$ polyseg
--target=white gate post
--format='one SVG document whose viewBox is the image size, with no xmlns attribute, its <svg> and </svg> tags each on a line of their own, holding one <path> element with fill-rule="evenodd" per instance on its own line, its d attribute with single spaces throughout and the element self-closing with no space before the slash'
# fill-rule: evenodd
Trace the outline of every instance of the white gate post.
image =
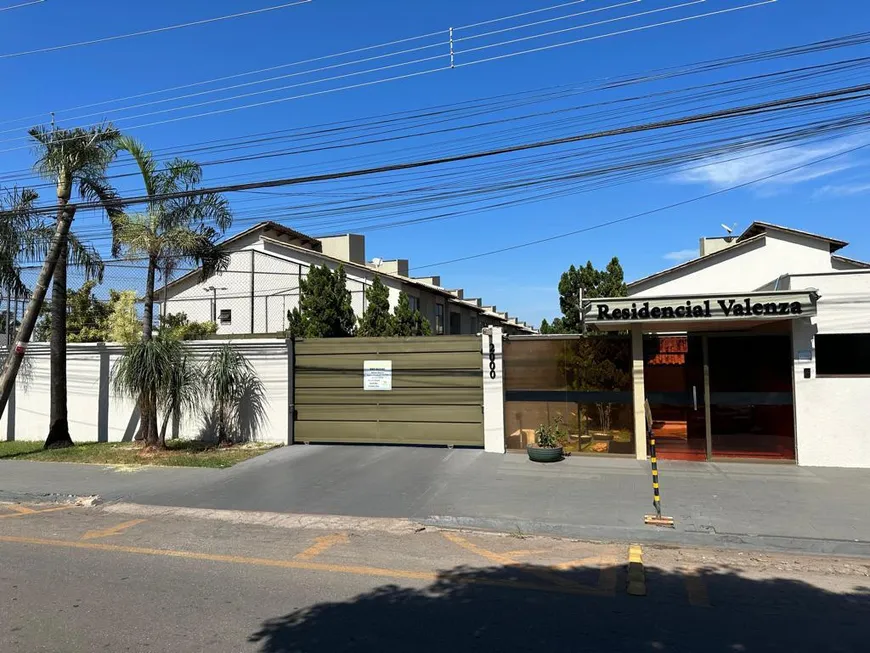
<svg viewBox="0 0 870 653">
<path fill-rule="evenodd" d="M 484 328 L 481 335 L 482 339 L 483 375 L 483 408 L 484 448 L 486 452 L 497 453 L 505 453 L 504 412 L 503 359 L 503 330 L 498 327 Z"/>
</svg>

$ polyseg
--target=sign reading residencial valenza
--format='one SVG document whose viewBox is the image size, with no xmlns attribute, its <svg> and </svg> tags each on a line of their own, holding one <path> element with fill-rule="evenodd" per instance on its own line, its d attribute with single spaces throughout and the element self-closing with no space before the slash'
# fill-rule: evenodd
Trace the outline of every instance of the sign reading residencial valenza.
<svg viewBox="0 0 870 653">
<path fill-rule="evenodd" d="M 603 302 L 593 301 L 586 319 L 593 322 L 617 321 L 626 322 L 697 319 L 760 318 L 792 318 L 801 316 L 808 312 L 814 314 L 814 305 L 809 302 L 795 301 L 799 297 L 791 296 L 786 298 L 770 296 L 707 298 L 698 298 L 694 300 L 685 298 L 640 300 L 616 299 Z M 805 294 L 806 299 L 811 299 Z"/>
</svg>

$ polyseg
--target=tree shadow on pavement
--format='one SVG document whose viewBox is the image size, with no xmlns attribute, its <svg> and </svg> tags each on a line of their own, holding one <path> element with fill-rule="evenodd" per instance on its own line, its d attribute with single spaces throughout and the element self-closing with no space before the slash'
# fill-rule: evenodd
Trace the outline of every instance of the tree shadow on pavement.
<svg viewBox="0 0 870 653">
<path fill-rule="evenodd" d="M 439 573 L 436 581 L 423 589 L 386 585 L 344 602 L 322 603 L 264 622 L 261 629 L 248 639 L 266 653 L 313 652 L 357 652 L 402 653 L 494 651 L 507 652 L 603 651 L 710 653 L 768 651 L 808 651 L 867 652 L 870 648 L 870 588 L 849 586 L 847 594 L 833 593 L 801 581 L 786 579 L 754 580 L 725 568 L 698 570 L 688 581 L 685 575 L 647 569 L 647 597 L 626 595 L 624 568 L 609 569 L 618 573 L 615 594 L 577 594 L 578 584 L 595 586 L 592 569 L 561 571 L 527 565 L 478 569 L 460 567 Z"/>
</svg>

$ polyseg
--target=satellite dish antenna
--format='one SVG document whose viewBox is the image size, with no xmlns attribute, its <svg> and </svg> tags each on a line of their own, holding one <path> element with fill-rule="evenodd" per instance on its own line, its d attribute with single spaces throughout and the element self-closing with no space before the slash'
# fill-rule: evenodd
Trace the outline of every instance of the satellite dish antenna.
<svg viewBox="0 0 870 653">
<path fill-rule="evenodd" d="M 723 223 L 722 222 L 721 226 L 729 235 L 732 234 L 733 230 L 733 228 Z"/>
<path fill-rule="evenodd" d="M 383 264 L 383 259 L 381 258 L 373 258 L 372 261 L 372 265 L 378 268 Z"/>
</svg>

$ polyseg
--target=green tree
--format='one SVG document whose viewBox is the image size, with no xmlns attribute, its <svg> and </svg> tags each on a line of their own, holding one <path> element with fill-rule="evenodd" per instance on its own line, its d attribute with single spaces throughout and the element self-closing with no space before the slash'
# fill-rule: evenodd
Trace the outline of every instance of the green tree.
<svg viewBox="0 0 870 653">
<path fill-rule="evenodd" d="M 203 374 L 205 393 L 211 401 L 210 421 L 215 431 L 218 443 L 255 440 L 266 421 L 266 402 L 264 389 L 253 367 L 246 357 L 230 344 L 226 344 L 210 355 L 204 367 Z"/>
<path fill-rule="evenodd" d="M 180 313 L 176 314 L 168 314 L 160 319 L 160 336 L 182 341 L 191 340 L 200 340 L 204 339 L 209 335 L 217 334 L 218 327 L 216 323 L 208 321 L 206 322 L 190 322 L 186 313 Z"/>
<path fill-rule="evenodd" d="M 19 336 L 19 341 L 29 341 L 44 300 L 49 279 L 52 279 L 52 310 L 53 324 L 50 361 L 51 371 L 51 409 L 49 433 L 45 444 L 46 448 L 72 446 L 68 426 L 66 364 L 67 261 L 69 252 L 69 234 L 77 207 L 69 202 L 75 187 L 84 201 L 100 201 L 111 217 L 117 210 L 117 198 L 106 177 L 107 167 L 116 154 L 116 143 L 120 133 L 110 125 L 100 125 L 87 128 L 64 129 L 37 127 L 28 131 L 38 152 L 34 168 L 40 175 L 56 185 L 57 211 L 54 232 L 33 295 L 23 318 Z M 9 391 L 7 387 L 14 379 L 23 351 L 19 355 L 16 349 L 16 356 L 9 361 L 0 384 L 0 405 L 4 406 Z M 101 268 L 101 261 L 92 260 L 86 265 Z"/>
<path fill-rule="evenodd" d="M 348 337 L 354 335 L 356 320 L 352 306 L 352 298 L 347 286 L 346 272 L 341 264 L 334 272 L 325 266 L 311 266 L 306 278 L 300 279 L 300 290 L 299 307 L 288 311 L 289 333 L 295 337 L 310 338 Z"/>
<path fill-rule="evenodd" d="M 579 295 L 582 287 L 584 299 L 603 297 L 621 297 L 627 295 L 627 287 L 624 280 L 624 274 L 618 258 L 614 257 L 603 270 L 596 269 L 589 260 L 585 266 L 578 269 L 573 265 L 561 276 L 558 288 L 560 295 L 560 308 L 564 317 L 555 319 L 549 329 L 549 333 L 579 333 L 582 328 L 580 317 Z"/>
<path fill-rule="evenodd" d="M 107 341 L 131 345 L 140 340 L 142 336 L 142 325 L 136 310 L 137 296 L 135 292 L 130 290 L 120 291 L 110 290 L 109 313 L 106 319 L 105 331 Z"/>
<path fill-rule="evenodd" d="M 431 335 L 431 326 L 428 320 L 417 310 L 411 310 L 408 296 L 401 292 L 398 303 L 394 310 L 393 320 L 393 329 L 391 335 L 399 337 L 427 336 Z"/>
<path fill-rule="evenodd" d="M 394 328 L 394 318 L 390 313 L 389 290 L 376 275 L 372 284 L 365 292 L 367 305 L 360 320 L 357 335 L 364 337 L 382 337 L 392 335 Z"/>
<path fill-rule="evenodd" d="M 152 154 L 142 143 L 130 137 L 121 137 L 118 142 L 119 148 L 130 155 L 138 167 L 146 194 L 150 199 L 143 213 L 121 214 L 114 217 L 115 235 L 113 254 L 132 258 L 145 257 L 147 261 L 142 323 L 142 338 L 147 341 L 152 339 L 154 320 L 155 280 L 159 270 L 165 284 L 178 264 L 185 260 L 194 261 L 200 268 L 200 275 L 203 279 L 226 267 L 229 258 L 217 244 L 217 240 L 232 223 L 232 214 L 228 202 L 222 195 L 211 193 L 172 199 L 161 199 L 161 195 L 199 189 L 202 181 L 202 169 L 195 161 L 175 159 L 159 167 Z M 157 406 L 146 402 L 145 398 L 155 393 L 149 392 L 144 395 L 140 408 L 141 415 L 140 436 L 150 446 L 156 446 L 158 439 Z"/>
</svg>

